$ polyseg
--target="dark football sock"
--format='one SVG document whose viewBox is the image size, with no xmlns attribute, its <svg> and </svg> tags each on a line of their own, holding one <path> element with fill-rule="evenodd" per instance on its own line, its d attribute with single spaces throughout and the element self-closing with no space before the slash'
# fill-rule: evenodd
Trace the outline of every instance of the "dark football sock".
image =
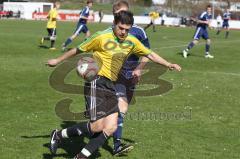
<svg viewBox="0 0 240 159">
<path fill-rule="evenodd" d="M 148 24 L 145 28 L 144 26 L 144 30 L 145 30 L 151 26 L 151 24 Z"/>
<path fill-rule="evenodd" d="M 110 136 L 108 136 L 103 132 L 101 133 L 95 138 L 90 139 L 89 143 L 83 148 L 79 155 L 81 157 L 88 157 L 92 154 L 106 142 L 109 137 Z"/>
<path fill-rule="evenodd" d="M 205 49 L 206 53 L 208 53 L 210 49 L 210 45 L 208 44 L 207 43 Z"/>
<path fill-rule="evenodd" d="M 71 42 L 72 44 L 72 39 L 70 38 L 69 38 L 65 41 L 64 46 L 65 47 L 67 47 Z"/>
<path fill-rule="evenodd" d="M 116 131 L 114 132 L 113 137 L 114 145 L 114 149 L 117 149 L 121 144 L 122 133 L 123 125 L 123 120 L 125 115 L 124 113 L 120 113 L 118 117 L 118 126 Z"/>
<path fill-rule="evenodd" d="M 51 48 L 53 48 L 55 43 L 55 40 L 51 40 Z"/>
<path fill-rule="evenodd" d="M 194 43 L 192 42 L 188 45 L 187 49 L 189 50 L 194 47 Z"/>
<path fill-rule="evenodd" d="M 44 37 L 44 40 L 50 40 L 50 37 Z"/>
</svg>

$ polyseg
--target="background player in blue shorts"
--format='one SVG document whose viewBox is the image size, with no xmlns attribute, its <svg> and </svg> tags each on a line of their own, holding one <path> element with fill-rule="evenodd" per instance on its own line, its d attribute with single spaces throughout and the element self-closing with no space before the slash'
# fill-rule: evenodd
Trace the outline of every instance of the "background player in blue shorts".
<svg viewBox="0 0 240 159">
<path fill-rule="evenodd" d="M 223 20 L 222 29 L 226 29 L 225 39 L 226 38 L 228 38 L 230 28 L 229 30 L 229 21 L 231 18 L 231 14 L 228 8 L 224 13 L 223 16 Z M 217 33 L 217 35 L 219 35 L 221 30 L 219 29 Z"/>
<path fill-rule="evenodd" d="M 183 49 L 183 57 L 186 58 L 187 58 L 188 54 L 189 54 L 189 50 L 195 45 L 198 43 L 201 37 L 206 40 L 205 54 L 205 58 L 214 58 L 214 56 L 210 55 L 209 51 L 210 49 L 210 41 L 211 43 L 208 33 L 208 26 L 210 22 L 211 16 L 212 18 L 211 13 L 212 9 L 210 5 L 208 5 L 206 11 L 203 12 L 198 18 L 199 19 L 192 19 L 194 20 L 198 23 L 196 29 L 193 40 L 188 46 L 184 51 Z"/>
<path fill-rule="evenodd" d="M 87 6 L 85 8 L 84 7 L 80 13 L 80 18 L 77 25 L 76 29 L 73 35 L 66 40 L 62 45 L 62 50 L 65 51 L 67 46 L 82 32 L 85 33 L 85 38 L 88 38 L 90 35 L 90 31 L 88 29 L 86 23 L 87 25 L 87 21 L 89 18 L 88 19 L 89 15 L 90 9 L 92 7 L 93 3 L 93 1 L 91 0 L 87 0 Z"/>
<path fill-rule="evenodd" d="M 127 152 L 132 149 L 133 149 L 133 146 L 128 144 L 123 144 L 121 141 L 122 136 L 123 122 L 125 115 L 127 112 L 129 103 L 130 103 L 133 96 L 136 83 L 140 80 L 141 72 L 145 65 L 149 60 L 145 57 L 142 58 L 140 63 L 139 61 L 139 57 L 133 54 L 124 62 L 124 63 L 122 68 L 119 74 L 118 79 L 115 86 L 116 86 L 116 91 L 118 98 L 118 104 L 120 112 L 119 111 L 118 121 L 118 125 L 117 129 L 113 135 L 114 145 L 113 155 L 120 155 L 123 153 Z M 150 46 L 148 38 L 143 28 L 140 27 L 136 25 L 133 25 L 129 32 L 129 34 L 131 34 L 137 38 L 145 47 L 150 48 Z M 121 0 L 119 0 L 113 4 L 113 13 L 117 13 L 123 10 L 129 10 L 129 6 L 127 1 Z"/>
</svg>

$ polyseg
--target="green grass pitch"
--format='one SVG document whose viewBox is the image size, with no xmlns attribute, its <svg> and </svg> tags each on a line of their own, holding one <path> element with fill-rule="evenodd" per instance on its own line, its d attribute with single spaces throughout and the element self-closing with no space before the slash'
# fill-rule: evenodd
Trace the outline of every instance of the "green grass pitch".
<svg viewBox="0 0 240 159">
<path fill-rule="evenodd" d="M 240 86 L 240 54 L 239 50 L 240 38 L 240 31 L 231 31 L 229 39 L 225 40 L 223 32 L 218 38 L 213 30 L 209 31 L 212 39 L 211 52 L 215 57 L 214 59 L 204 59 L 204 41 L 192 49 L 188 59 L 183 59 L 180 53 L 190 41 L 194 32 L 194 28 L 157 27 L 157 32 L 153 33 L 150 27 L 147 32 L 151 43 L 152 49 L 170 61 L 178 63 L 182 66 L 182 73 L 168 71 L 158 78 L 172 83 L 173 89 L 159 96 L 136 97 L 136 104 L 129 107 L 129 118 L 125 121 L 124 136 L 125 141 L 133 144 L 135 148 L 127 155 L 121 158 L 136 159 L 144 158 L 161 159 L 240 159 L 240 125 Z M 0 82 L 1 86 L 0 93 L 0 159 L 6 159 L 10 158 L 33 159 L 42 158 L 46 159 L 57 158 L 72 158 L 89 139 L 79 138 L 65 141 L 57 156 L 51 156 L 48 149 L 49 135 L 52 129 L 65 127 L 73 124 L 78 121 L 65 121 L 58 117 L 55 112 L 56 103 L 63 99 L 69 98 L 73 101 L 70 108 L 71 112 L 80 112 L 85 108 L 82 94 L 66 93 L 53 89 L 49 83 L 49 78 L 54 69 L 45 66 L 46 60 L 61 55 L 61 43 L 65 41 L 67 37 L 71 35 L 75 28 L 75 22 L 59 22 L 57 32 L 58 36 L 56 46 L 59 50 L 53 51 L 38 46 L 41 36 L 46 35 L 45 21 L 26 21 L 0 20 Z M 112 139 L 92 157 L 104 159 L 113 158 L 111 154 Z M 75 85 L 81 85 L 82 81 L 74 70 L 65 78 L 65 82 Z M 88 24 L 92 33 L 107 28 L 110 24 Z M 82 34 L 70 47 L 75 47 L 83 40 Z M 151 85 L 139 85 L 139 89 L 151 89 Z M 146 114 L 154 115 L 158 118 L 146 118 Z"/>
</svg>

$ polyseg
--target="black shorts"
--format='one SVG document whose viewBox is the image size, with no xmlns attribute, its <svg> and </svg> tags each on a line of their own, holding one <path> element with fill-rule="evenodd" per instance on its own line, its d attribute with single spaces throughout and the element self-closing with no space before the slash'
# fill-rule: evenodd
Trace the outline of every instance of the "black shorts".
<svg viewBox="0 0 240 159">
<path fill-rule="evenodd" d="M 104 77 L 100 76 L 99 75 L 96 79 L 88 83 L 86 81 L 84 88 L 84 92 L 86 105 L 87 113 L 90 117 L 90 121 L 95 121 L 114 113 L 119 112 L 117 96 L 116 95 L 114 83 L 110 80 Z"/>
<path fill-rule="evenodd" d="M 134 78 L 129 79 L 126 79 L 123 75 L 119 75 L 118 79 L 115 84 L 117 97 L 123 97 L 127 98 L 128 102 L 129 103 L 130 103 L 134 94 L 135 86 L 136 88 L 136 82 L 132 79 Z"/>
<path fill-rule="evenodd" d="M 78 36 L 81 32 L 85 33 L 85 35 L 88 31 L 87 25 L 86 24 L 82 24 L 80 22 L 77 26 L 76 31 L 75 29 L 74 34 Z"/>
<path fill-rule="evenodd" d="M 56 36 L 56 28 L 47 28 L 48 34 L 48 36 L 52 36 L 50 37 Z"/>
</svg>

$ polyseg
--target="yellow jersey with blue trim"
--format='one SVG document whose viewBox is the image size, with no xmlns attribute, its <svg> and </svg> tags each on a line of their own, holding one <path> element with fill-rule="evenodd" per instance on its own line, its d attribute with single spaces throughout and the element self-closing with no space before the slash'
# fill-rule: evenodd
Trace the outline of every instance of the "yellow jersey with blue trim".
<svg viewBox="0 0 240 159">
<path fill-rule="evenodd" d="M 54 8 L 50 10 L 48 14 L 48 17 L 47 28 L 53 29 L 51 28 L 56 28 L 56 20 L 52 20 L 55 19 L 57 19 L 58 13 L 57 9 L 55 8 Z"/>
<path fill-rule="evenodd" d="M 82 52 L 93 52 L 93 57 L 97 63 L 99 67 L 99 70 L 98 75 L 103 76 L 111 80 L 112 81 L 116 81 L 118 77 L 119 72 L 124 62 L 130 54 L 135 54 L 138 56 L 145 56 L 149 55 L 152 51 L 144 46 L 138 39 L 133 36 L 134 35 L 128 34 L 128 35 L 125 40 L 121 42 L 115 35 L 112 28 L 107 29 L 107 30 L 95 33 L 94 35 L 89 38 L 84 42 L 78 46 L 78 49 Z"/>
</svg>

